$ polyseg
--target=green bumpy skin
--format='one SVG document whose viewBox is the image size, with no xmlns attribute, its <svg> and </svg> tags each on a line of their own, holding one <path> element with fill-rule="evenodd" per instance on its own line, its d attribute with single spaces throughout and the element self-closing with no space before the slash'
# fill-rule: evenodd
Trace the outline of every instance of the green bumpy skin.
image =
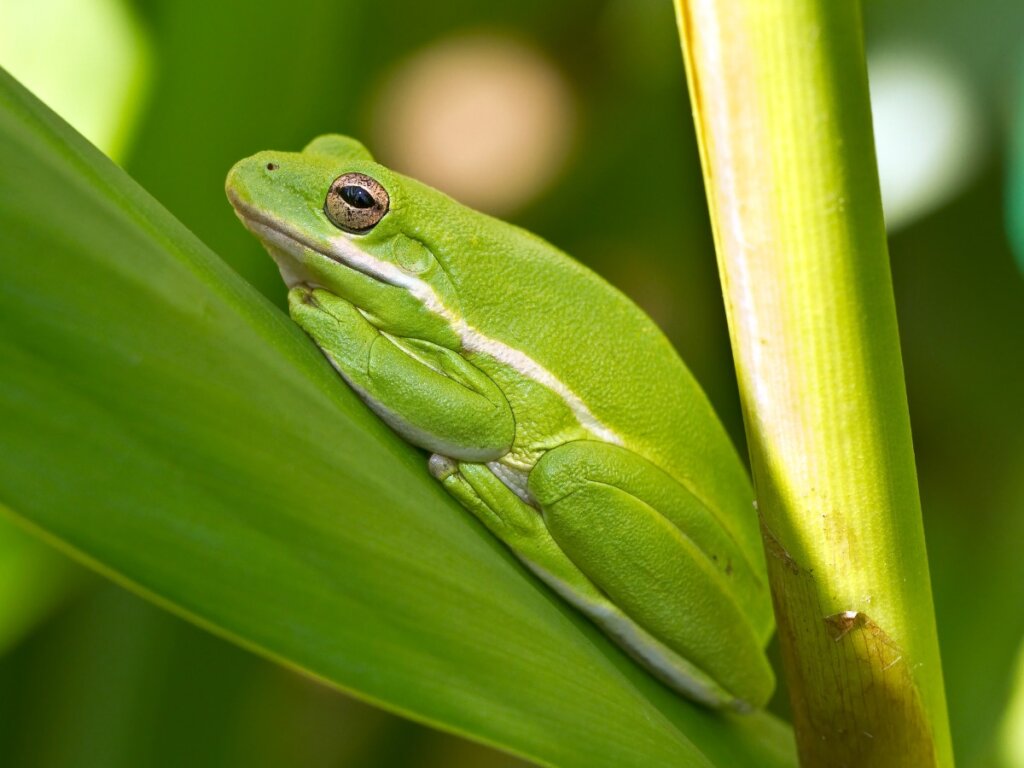
<svg viewBox="0 0 1024 768">
<path fill-rule="evenodd" d="M 347 382 L 383 420 L 411 443 L 432 453 L 428 468 L 447 490 L 535 573 L 666 684 L 700 703 L 744 711 L 764 706 L 774 689 L 774 676 L 763 652 L 774 626 L 752 490 L 739 457 L 701 389 L 662 333 L 638 307 L 604 280 L 535 235 L 460 205 L 438 191 L 377 164 L 361 144 L 344 136 L 322 136 L 299 153 L 262 152 L 235 164 L 225 186 L 237 214 L 276 260 L 289 290 L 290 313 Z"/>
</svg>

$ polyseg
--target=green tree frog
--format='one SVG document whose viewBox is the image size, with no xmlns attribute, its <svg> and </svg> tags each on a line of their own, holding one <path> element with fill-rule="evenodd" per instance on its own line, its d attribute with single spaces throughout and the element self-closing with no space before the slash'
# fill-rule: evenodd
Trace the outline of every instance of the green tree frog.
<svg viewBox="0 0 1024 768">
<path fill-rule="evenodd" d="M 378 416 L 407 441 L 429 452 L 428 471 L 532 571 L 666 684 L 698 702 L 742 711 L 764 706 L 775 685 L 763 649 L 774 627 L 752 490 L 740 459 L 701 389 L 654 322 L 618 290 L 556 248 L 531 233 L 467 208 L 432 188 L 377 164 L 360 142 L 329 134 L 313 140 L 301 153 L 263 151 L 236 164 L 227 177 L 226 192 L 239 217 L 275 259 L 288 289 L 290 314 L 320 348 L 333 367 Z"/>
</svg>

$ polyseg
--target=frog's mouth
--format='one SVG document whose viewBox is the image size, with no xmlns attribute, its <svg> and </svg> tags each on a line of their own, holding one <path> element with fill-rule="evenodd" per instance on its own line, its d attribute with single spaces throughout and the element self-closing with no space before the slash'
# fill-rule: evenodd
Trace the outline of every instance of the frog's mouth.
<svg viewBox="0 0 1024 768">
<path fill-rule="evenodd" d="M 277 265 L 283 281 L 289 289 L 304 284 L 316 287 L 322 287 L 311 275 L 305 265 L 304 260 L 309 258 L 308 252 L 314 251 L 320 254 L 319 250 L 311 248 L 302 242 L 261 221 L 247 218 L 239 213 L 239 217 L 247 228 L 256 236 Z"/>
<path fill-rule="evenodd" d="M 229 191 L 229 198 L 239 218 L 246 227 L 257 236 L 278 265 L 282 278 L 290 290 L 299 285 L 326 289 L 343 296 L 345 291 L 324 283 L 322 264 L 317 270 L 317 258 L 326 258 L 340 266 L 367 277 L 379 283 L 401 289 L 419 302 L 429 313 L 445 319 L 450 326 L 463 321 L 444 302 L 431 285 L 419 277 L 403 270 L 396 264 L 381 259 L 362 249 L 349 237 L 339 232 L 336 236 L 314 240 L 294 226 L 262 211 L 256 210 Z M 343 282 L 335 278 L 332 283 Z"/>
<path fill-rule="evenodd" d="M 306 266 L 314 255 L 327 258 L 336 263 L 380 282 L 402 287 L 406 287 L 400 270 L 394 265 L 380 261 L 356 246 L 351 240 L 342 234 L 324 241 L 314 241 L 297 228 L 282 220 L 255 209 L 229 192 L 229 198 L 239 219 L 261 242 L 277 264 L 283 280 L 289 289 L 301 284 L 325 288 Z"/>
</svg>

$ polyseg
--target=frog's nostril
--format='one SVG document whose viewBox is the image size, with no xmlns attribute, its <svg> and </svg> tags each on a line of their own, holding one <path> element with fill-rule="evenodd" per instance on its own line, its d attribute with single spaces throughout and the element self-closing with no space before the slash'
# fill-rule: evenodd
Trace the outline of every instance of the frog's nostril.
<svg viewBox="0 0 1024 768">
<path fill-rule="evenodd" d="M 275 163 L 269 162 L 266 166 L 266 170 L 269 171 L 274 171 L 278 169 L 280 167 Z"/>
</svg>

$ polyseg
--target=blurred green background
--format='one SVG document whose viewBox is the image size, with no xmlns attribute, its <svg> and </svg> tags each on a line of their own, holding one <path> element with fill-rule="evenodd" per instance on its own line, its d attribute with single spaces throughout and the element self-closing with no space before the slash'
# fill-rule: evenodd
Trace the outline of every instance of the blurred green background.
<svg viewBox="0 0 1024 768">
<path fill-rule="evenodd" d="M 312 0 L 225 2 L 183 0 L 5 0 L 0 9 L 0 63 L 117 161 L 237 271 L 282 307 L 285 293 L 271 261 L 235 220 L 221 187 L 232 162 L 262 148 L 297 149 L 319 132 L 343 131 L 362 138 L 384 163 L 427 180 L 465 201 L 532 229 L 592 266 L 643 305 L 670 335 L 741 447 L 742 426 L 670 0 L 520 0 L 514 3 Z M 1011 244 L 1024 245 L 1024 5 L 1014 0 L 940 1 L 878 0 L 865 4 L 876 134 L 954 742 L 959 766 L 1024 766 L 1024 451 L 1024 287 Z M 220 640 L 101 580 L 0 520 L 0 764 L 7 766 L 514 766 L 523 762 L 367 707 Z M 785 715 L 784 691 L 772 706 Z"/>
</svg>

